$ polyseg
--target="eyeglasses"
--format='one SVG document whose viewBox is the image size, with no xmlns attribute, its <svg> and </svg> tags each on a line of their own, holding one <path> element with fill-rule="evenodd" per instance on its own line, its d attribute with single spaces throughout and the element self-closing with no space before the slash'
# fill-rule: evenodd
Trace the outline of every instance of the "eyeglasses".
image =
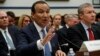
<svg viewBox="0 0 100 56">
<path fill-rule="evenodd" d="M 0 18 L 1 19 L 8 18 L 8 16 L 3 16 L 1 17 Z"/>
</svg>

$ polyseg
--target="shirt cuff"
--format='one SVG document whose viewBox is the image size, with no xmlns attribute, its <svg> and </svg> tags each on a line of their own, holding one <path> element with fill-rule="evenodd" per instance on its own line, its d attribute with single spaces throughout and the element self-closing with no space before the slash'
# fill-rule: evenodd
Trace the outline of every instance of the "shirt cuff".
<svg viewBox="0 0 100 56">
<path fill-rule="evenodd" d="M 44 47 L 41 42 L 41 40 L 37 40 L 37 44 L 38 50 L 43 50 L 44 48 Z"/>
</svg>

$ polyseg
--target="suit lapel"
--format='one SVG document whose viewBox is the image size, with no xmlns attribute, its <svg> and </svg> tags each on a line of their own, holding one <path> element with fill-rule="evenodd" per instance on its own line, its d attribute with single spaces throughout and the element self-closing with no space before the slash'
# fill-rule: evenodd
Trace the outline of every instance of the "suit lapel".
<svg viewBox="0 0 100 56">
<path fill-rule="evenodd" d="M 3 45 L 1 46 L 6 48 L 4 49 L 8 51 L 8 47 L 6 41 L 3 36 L 0 30 L 0 44 Z"/>
<path fill-rule="evenodd" d="M 7 45 L 6 41 L 3 36 L 0 30 L 0 42 L 4 41 Z"/>
<path fill-rule="evenodd" d="M 80 22 L 78 25 L 78 33 L 79 31 L 81 35 L 83 40 L 88 40 L 88 38 L 84 28 Z"/>
<path fill-rule="evenodd" d="M 35 40 L 38 39 L 36 40 L 40 39 L 40 38 L 39 34 L 34 24 L 32 22 L 29 26 L 30 30 L 32 33 L 32 34 L 35 38 Z"/>
<path fill-rule="evenodd" d="M 97 33 L 95 28 L 92 27 L 92 29 L 94 36 L 95 39 L 98 39 L 98 37 L 96 33 Z"/>
<path fill-rule="evenodd" d="M 15 46 L 16 43 L 15 42 L 14 31 L 14 29 L 13 31 L 11 27 L 8 27 L 8 31 L 11 37 L 14 44 Z"/>
</svg>

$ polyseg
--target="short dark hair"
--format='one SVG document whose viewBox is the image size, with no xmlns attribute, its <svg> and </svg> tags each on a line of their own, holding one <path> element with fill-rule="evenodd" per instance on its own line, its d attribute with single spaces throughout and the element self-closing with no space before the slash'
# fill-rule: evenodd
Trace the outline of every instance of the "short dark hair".
<svg viewBox="0 0 100 56">
<path fill-rule="evenodd" d="M 7 15 L 13 18 L 15 18 L 15 16 L 14 12 L 10 11 L 5 12 L 7 13 Z"/>
<path fill-rule="evenodd" d="M 31 12 L 34 13 L 35 13 L 35 8 L 36 4 L 45 4 L 49 5 L 44 1 L 37 1 L 34 3 L 33 4 L 31 8 Z"/>
<path fill-rule="evenodd" d="M 96 14 L 96 20 L 97 22 L 99 18 L 100 20 L 100 12 Z"/>
<path fill-rule="evenodd" d="M 100 13 L 97 13 L 96 16 L 96 18 L 100 18 Z"/>
</svg>

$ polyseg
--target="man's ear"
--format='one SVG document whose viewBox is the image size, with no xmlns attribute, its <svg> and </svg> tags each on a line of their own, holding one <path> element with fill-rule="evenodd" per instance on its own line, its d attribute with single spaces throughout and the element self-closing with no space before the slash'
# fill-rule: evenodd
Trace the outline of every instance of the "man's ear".
<svg viewBox="0 0 100 56">
<path fill-rule="evenodd" d="M 84 17 L 82 15 L 84 14 L 79 14 L 79 17 L 80 19 Z"/>
<path fill-rule="evenodd" d="M 31 12 L 31 15 L 34 19 L 34 12 Z"/>
</svg>

